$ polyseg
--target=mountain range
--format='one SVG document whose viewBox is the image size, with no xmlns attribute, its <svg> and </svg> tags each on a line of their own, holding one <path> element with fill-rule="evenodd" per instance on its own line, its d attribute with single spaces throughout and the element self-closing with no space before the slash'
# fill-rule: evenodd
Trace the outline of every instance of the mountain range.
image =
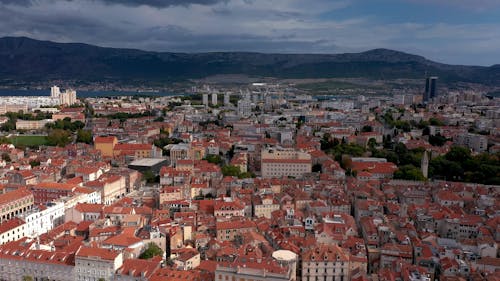
<svg viewBox="0 0 500 281">
<path fill-rule="evenodd" d="M 105 81 L 126 82 L 135 81 L 155 84 L 199 78 L 221 74 L 241 74 L 256 77 L 299 78 L 348 78 L 358 77 L 374 79 L 389 79 L 404 78 L 423 79 L 426 75 L 439 76 L 441 81 L 448 83 L 464 82 L 481 84 L 495 87 L 500 86 L 500 64 L 488 67 L 480 66 L 449 65 L 430 61 L 424 57 L 386 49 L 376 49 L 359 53 L 331 54 L 276 54 L 241 52 L 181 53 L 144 51 L 132 49 L 106 48 L 79 43 L 59 43 L 36 40 L 24 37 L 2 37 L 0 41 L 0 81 L 11 81 L 22 82 L 60 80 L 73 80 L 93 82 Z"/>
</svg>

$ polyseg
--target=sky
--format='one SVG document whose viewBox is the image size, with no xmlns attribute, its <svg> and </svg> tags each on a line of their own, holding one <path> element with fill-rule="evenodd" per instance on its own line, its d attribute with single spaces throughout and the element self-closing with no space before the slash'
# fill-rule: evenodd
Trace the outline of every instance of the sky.
<svg viewBox="0 0 500 281">
<path fill-rule="evenodd" d="M 273 53 L 334 53 L 357 52 L 378 48 L 387 48 L 423 56 L 434 61 L 452 64 L 481 65 L 487 66 L 500 63 L 500 0 L 0 0 L 0 36 L 24 36 L 36 39 L 60 42 L 79 42 L 108 47 L 133 48 L 154 51 L 189 52 L 242 51 Z"/>
</svg>

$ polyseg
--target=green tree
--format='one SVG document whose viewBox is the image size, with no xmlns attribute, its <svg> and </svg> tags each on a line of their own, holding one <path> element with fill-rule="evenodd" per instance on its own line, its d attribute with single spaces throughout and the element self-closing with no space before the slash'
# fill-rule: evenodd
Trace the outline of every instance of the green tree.
<svg viewBox="0 0 500 281">
<path fill-rule="evenodd" d="M 371 132 L 373 131 L 373 127 L 369 125 L 366 125 L 362 127 L 361 132 Z"/>
<path fill-rule="evenodd" d="M 10 120 L 6 122 L 1 125 L 0 128 L 1 131 L 6 131 L 6 132 L 15 130 L 16 128 L 15 121 Z"/>
<path fill-rule="evenodd" d="M 4 152 L 2 155 L 2 160 L 7 161 L 5 162 L 10 162 L 12 161 L 10 155 L 8 153 Z"/>
<path fill-rule="evenodd" d="M 442 126 L 445 124 L 442 121 L 436 118 L 433 117 L 429 119 L 429 124 L 433 126 Z"/>
<path fill-rule="evenodd" d="M 318 163 L 316 165 L 315 163 L 312 167 L 312 172 L 321 172 L 322 170 L 322 165 Z"/>
<path fill-rule="evenodd" d="M 463 162 L 467 161 L 471 159 L 471 153 L 469 149 L 464 147 L 454 146 L 450 149 L 450 150 L 445 156 L 446 159 L 450 161 L 459 162 Z"/>
<path fill-rule="evenodd" d="M 447 141 L 446 137 L 439 135 L 441 134 L 438 134 L 434 135 L 429 135 L 429 143 L 434 146 L 443 146 L 446 142 Z"/>
<path fill-rule="evenodd" d="M 369 148 L 374 149 L 377 144 L 376 140 L 375 138 L 371 138 L 369 139 L 367 144 Z"/>
<path fill-rule="evenodd" d="M 163 256 L 163 250 L 158 246 L 154 243 L 152 242 L 148 244 L 147 249 L 138 257 L 141 259 L 149 259 L 154 257 L 155 256 Z"/>
<path fill-rule="evenodd" d="M 208 155 L 203 159 L 206 160 L 210 163 L 217 164 L 217 165 L 222 163 L 222 160 L 221 156 L 217 155 Z"/>
<path fill-rule="evenodd" d="M 63 147 L 70 143 L 71 141 L 71 133 L 68 131 L 60 129 L 54 129 L 52 130 L 51 130 L 47 137 L 47 141 L 49 145 Z"/>
<path fill-rule="evenodd" d="M 154 183 L 159 182 L 159 176 L 155 176 L 151 170 L 149 170 L 142 173 L 142 178 L 148 183 Z"/>
<path fill-rule="evenodd" d="M 76 141 L 79 142 L 90 144 L 93 140 L 92 133 L 90 130 L 85 130 L 79 129 L 77 132 L 77 137 Z"/>
<path fill-rule="evenodd" d="M 233 176 L 238 177 L 241 173 L 241 171 L 239 167 L 232 165 L 224 165 L 221 169 L 222 174 L 225 176 Z"/>
<path fill-rule="evenodd" d="M 425 179 L 420 169 L 412 165 L 406 165 L 399 167 L 399 168 L 394 174 L 394 178 L 397 179 L 413 180 L 418 181 L 424 181 Z"/>
</svg>

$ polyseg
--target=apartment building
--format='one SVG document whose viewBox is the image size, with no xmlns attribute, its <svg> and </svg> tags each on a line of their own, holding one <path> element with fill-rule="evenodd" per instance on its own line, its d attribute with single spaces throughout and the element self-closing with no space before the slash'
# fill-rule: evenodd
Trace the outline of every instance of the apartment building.
<svg viewBox="0 0 500 281">
<path fill-rule="evenodd" d="M 101 202 L 107 205 L 111 204 L 126 194 L 126 182 L 124 177 L 120 175 L 102 175 L 99 179 L 85 183 L 85 186 L 97 190 L 101 191 Z"/>
<path fill-rule="evenodd" d="M 47 232 L 59 225 L 64 223 L 64 216 L 65 212 L 64 203 L 60 202 L 55 203 L 50 203 L 46 205 L 42 205 L 36 206 L 24 213 L 19 216 L 25 223 L 25 235 L 31 237 L 35 237 Z"/>
<path fill-rule="evenodd" d="M 28 280 L 24 277 L 34 280 L 48 280 L 71 281 L 75 280 L 74 275 L 74 268 L 73 260 L 74 254 L 57 250 L 55 251 L 30 249 L 23 248 L 22 245 L 12 245 L 9 247 L 4 247 L 0 249 L 0 280 Z M 26 241 L 21 242 L 31 245 L 34 243 Z M 78 280 L 85 280 L 83 279 L 75 279 Z"/>
<path fill-rule="evenodd" d="M 254 199 L 254 206 L 253 204 L 254 210 L 254 216 L 257 217 L 264 217 L 268 219 L 270 219 L 273 211 L 278 210 L 280 209 L 280 205 L 278 201 L 274 198 L 272 194 L 266 194 L 268 195 L 259 196 L 255 198 Z"/>
<path fill-rule="evenodd" d="M 108 157 L 112 157 L 114 152 L 113 151 L 114 146 L 119 142 L 115 136 L 98 136 L 94 138 L 94 147 L 95 149 L 100 151 L 102 155 L 103 156 Z"/>
<path fill-rule="evenodd" d="M 344 251 L 343 249 L 336 245 L 328 245 L 318 244 L 317 246 L 305 252 L 302 257 L 302 281 L 309 281 L 321 280 L 332 281 L 346 281 L 350 280 L 350 261 L 349 254 Z"/>
<path fill-rule="evenodd" d="M 245 216 L 245 205 L 239 200 L 238 199 L 234 200 L 226 198 L 224 200 L 220 201 L 216 201 L 214 205 L 214 215 L 217 217 L 241 217 Z"/>
<path fill-rule="evenodd" d="M 70 184 L 51 182 L 42 182 L 44 183 L 39 183 L 32 187 L 31 190 L 34 196 L 35 204 L 39 204 L 53 201 L 62 197 L 71 195 L 77 187 L 76 185 Z"/>
<path fill-rule="evenodd" d="M 222 221 L 216 222 L 217 239 L 221 241 L 230 241 L 234 240 L 236 236 L 240 235 L 243 233 L 251 231 L 256 231 L 256 226 L 255 222 L 248 220 L 235 220 L 233 221 Z"/>
<path fill-rule="evenodd" d="M 119 252 L 108 249 L 89 247 L 83 246 L 76 252 L 75 259 L 75 276 L 73 280 L 82 281 L 114 280 L 114 273 L 123 265 L 123 254 Z"/>
<path fill-rule="evenodd" d="M 34 201 L 34 197 L 32 192 L 25 188 L 19 188 L 19 189 L 9 192 L 0 195 L 0 223 L 6 220 L 8 220 L 29 210 L 33 207 Z"/>
<path fill-rule="evenodd" d="M 19 130 L 37 130 L 44 129 L 46 124 L 54 122 L 52 121 L 54 120 L 47 119 L 45 120 L 17 120 L 16 123 L 16 129 Z"/>
<path fill-rule="evenodd" d="M 7 221 L 1 223 L 0 226 L 0 245 L 2 245 L 8 242 L 17 240 L 25 236 L 25 230 L 26 226 L 24 221 L 23 220 L 16 217 Z"/>
<path fill-rule="evenodd" d="M 287 267 L 281 267 L 278 263 L 269 261 L 257 262 L 246 262 L 236 261 L 232 263 L 218 263 L 215 272 L 215 281 L 237 280 L 240 281 L 289 281 L 296 280 L 295 276 L 291 275 L 292 271 Z"/>
<path fill-rule="evenodd" d="M 465 146 L 478 153 L 486 151 L 488 148 L 488 139 L 486 136 L 477 134 L 468 133 L 466 134 L 458 134 L 454 142 L 459 145 Z"/>
<path fill-rule="evenodd" d="M 312 172 L 312 161 L 311 156 L 309 153 L 293 150 L 282 150 L 271 148 L 266 148 L 261 151 L 261 172 L 263 178 L 276 178 L 287 177 L 302 178 L 304 174 Z"/>
<path fill-rule="evenodd" d="M 117 143 L 113 148 L 113 157 L 124 156 L 128 156 L 137 159 L 146 158 L 157 157 L 161 156 L 161 149 L 156 148 L 153 144 L 124 143 Z"/>
</svg>

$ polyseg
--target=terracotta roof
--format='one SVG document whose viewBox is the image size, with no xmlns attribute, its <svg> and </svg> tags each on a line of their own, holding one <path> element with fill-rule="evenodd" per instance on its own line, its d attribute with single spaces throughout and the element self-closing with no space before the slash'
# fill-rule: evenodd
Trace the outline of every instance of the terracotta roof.
<svg viewBox="0 0 500 281">
<path fill-rule="evenodd" d="M 114 136 L 98 136 L 94 138 L 94 143 L 112 143 L 118 139 Z"/>
<path fill-rule="evenodd" d="M 144 277 L 148 278 L 153 274 L 155 270 L 159 268 L 161 260 L 153 259 L 149 260 L 135 259 L 128 259 L 123 262 L 123 264 L 117 271 L 118 274 L 126 276 L 140 277 L 144 275 Z"/>
<path fill-rule="evenodd" d="M 343 261 L 341 262 L 349 261 L 349 255 L 343 249 L 336 245 L 325 245 L 321 244 L 309 250 L 304 253 L 302 259 L 307 262 L 313 261 Z"/>
<path fill-rule="evenodd" d="M 73 191 L 76 187 L 76 185 L 72 184 L 65 183 L 47 182 L 43 182 L 35 185 L 33 188 L 38 189 L 45 189 L 58 190 Z"/>
<path fill-rule="evenodd" d="M 18 189 L 13 191 L 2 194 L 0 194 L 0 205 L 3 204 L 9 203 L 23 198 L 33 196 L 32 192 L 31 192 L 27 189 L 24 187 L 22 187 Z"/>
<path fill-rule="evenodd" d="M 0 225 L 0 233 L 4 233 L 13 229 L 25 223 L 23 220 L 16 217 L 14 217 L 14 218 L 7 221 L 2 222 Z"/>
<path fill-rule="evenodd" d="M 79 223 L 76 229 L 76 231 L 82 232 L 89 231 L 89 228 L 92 223 L 93 225 L 93 221 L 83 221 Z"/>
<path fill-rule="evenodd" d="M 81 176 L 77 177 L 74 177 L 70 179 L 69 179 L 65 182 L 68 184 L 72 184 L 77 185 L 83 183 L 83 177 Z"/>
<path fill-rule="evenodd" d="M 96 204 L 82 203 L 78 203 L 74 208 L 80 212 L 83 213 L 100 213 L 102 210 L 104 206 L 103 204 Z"/>
<path fill-rule="evenodd" d="M 440 200 L 451 201 L 462 201 L 462 199 L 458 195 L 451 191 L 447 190 L 442 190 L 438 192 L 437 196 Z"/>
<path fill-rule="evenodd" d="M 95 257 L 103 260 L 114 261 L 120 253 L 119 252 L 108 249 L 99 248 L 82 246 L 76 253 L 76 257 L 90 258 L 94 258 Z"/>
<path fill-rule="evenodd" d="M 194 271 L 192 270 L 188 271 L 184 271 L 174 270 L 167 268 L 163 268 L 156 270 L 154 274 L 150 277 L 149 281 L 167 281 L 165 280 L 172 281 L 204 281 L 209 280 L 205 278 L 207 277 L 202 276 L 201 272 L 199 271 Z"/>
<path fill-rule="evenodd" d="M 135 234 L 135 228 L 125 228 L 121 233 L 115 236 L 113 236 L 103 241 L 103 244 L 110 245 L 120 246 L 124 247 L 128 247 L 142 241 L 142 239 L 136 237 Z"/>
<path fill-rule="evenodd" d="M 234 229 L 253 228 L 257 227 L 256 226 L 255 222 L 248 220 L 237 220 L 233 221 L 227 221 L 217 222 L 216 224 L 216 228 L 217 230 Z"/>
</svg>

